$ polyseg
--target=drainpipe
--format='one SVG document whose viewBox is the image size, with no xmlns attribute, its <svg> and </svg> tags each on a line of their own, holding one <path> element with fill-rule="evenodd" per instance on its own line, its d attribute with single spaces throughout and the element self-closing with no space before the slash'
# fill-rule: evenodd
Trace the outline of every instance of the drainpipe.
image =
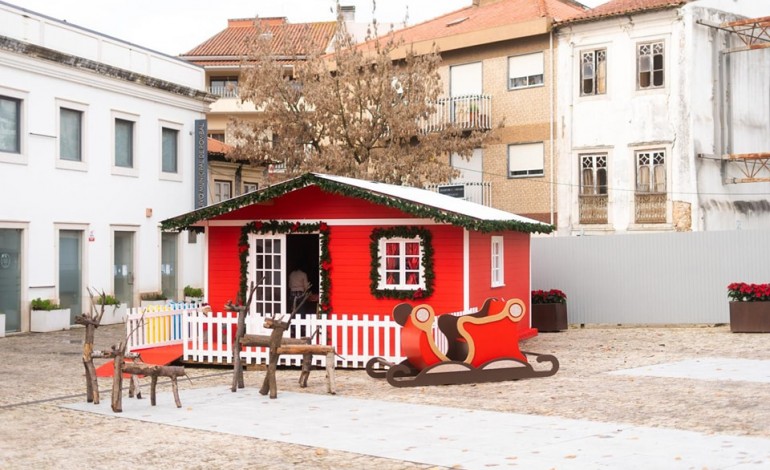
<svg viewBox="0 0 770 470">
<path fill-rule="evenodd" d="M 554 226 L 554 197 L 556 173 L 554 166 L 554 116 L 555 118 L 554 107 L 555 79 L 555 64 L 553 40 L 553 25 L 549 32 L 549 44 L 551 63 L 551 83 L 549 97 L 549 129 L 550 151 L 550 201 L 550 224 Z"/>
</svg>

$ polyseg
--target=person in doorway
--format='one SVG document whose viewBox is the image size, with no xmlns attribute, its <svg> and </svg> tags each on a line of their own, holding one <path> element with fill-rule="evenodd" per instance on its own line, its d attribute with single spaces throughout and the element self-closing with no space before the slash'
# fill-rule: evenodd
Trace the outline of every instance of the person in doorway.
<svg viewBox="0 0 770 470">
<path fill-rule="evenodd" d="M 289 292 L 290 290 L 289 313 L 293 310 L 295 303 L 298 304 L 301 300 L 304 293 L 309 289 L 310 285 L 305 271 L 300 267 L 298 267 L 292 271 L 289 276 Z M 306 311 L 307 301 L 298 311 L 297 313 L 303 313 Z"/>
</svg>

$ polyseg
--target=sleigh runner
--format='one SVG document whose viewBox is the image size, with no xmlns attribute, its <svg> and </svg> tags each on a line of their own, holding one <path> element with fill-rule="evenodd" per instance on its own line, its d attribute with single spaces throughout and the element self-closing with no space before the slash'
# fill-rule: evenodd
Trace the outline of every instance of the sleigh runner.
<svg viewBox="0 0 770 470">
<path fill-rule="evenodd" d="M 504 302 L 488 298 L 478 313 L 460 316 L 443 315 L 438 317 L 438 328 L 446 336 L 449 345 L 445 354 L 438 348 L 432 334 L 432 328 L 436 315 L 430 305 L 422 304 L 414 307 L 403 302 L 393 309 L 393 318 L 401 327 L 401 344 L 406 359 L 397 365 L 378 356 L 369 360 L 366 367 L 367 374 L 374 378 L 384 378 L 393 386 L 402 387 L 492 382 L 551 376 L 558 372 L 559 362 L 555 356 L 520 351 L 518 341 L 518 323 L 524 316 L 526 306 L 520 299 L 512 299 Z M 530 358 L 536 362 L 550 364 L 549 368 L 535 368 L 529 363 Z"/>
</svg>

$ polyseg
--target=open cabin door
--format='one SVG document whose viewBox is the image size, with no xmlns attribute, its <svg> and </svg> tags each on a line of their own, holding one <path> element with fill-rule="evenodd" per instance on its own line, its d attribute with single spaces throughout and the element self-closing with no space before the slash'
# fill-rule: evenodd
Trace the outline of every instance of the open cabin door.
<svg viewBox="0 0 770 470">
<path fill-rule="evenodd" d="M 249 287 L 252 282 L 256 285 L 259 279 L 263 279 L 260 285 L 256 290 L 250 313 L 262 315 L 266 314 L 279 315 L 285 313 L 286 288 L 285 284 L 286 256 L 286 239 L 284 234 L 271 235 L 251 234 L 249 240 L 250 246 L 247 282 Z"/>
</svg>

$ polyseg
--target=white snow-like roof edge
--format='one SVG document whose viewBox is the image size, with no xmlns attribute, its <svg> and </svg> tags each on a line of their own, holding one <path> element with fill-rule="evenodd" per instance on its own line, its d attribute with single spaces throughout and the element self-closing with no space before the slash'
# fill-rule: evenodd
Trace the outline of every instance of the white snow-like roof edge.
<svg viewBox="0 0 770 470">
<path fill-rule="evenodd" d="M 430 206 L 443 211 L 453 212 L 459 215 L 486 221 L 514 221 L 531 224 L 541 224 L 545 226 L 550 226 L 542 222 L 498 209 L 420 188 L 376 182 L 347 177 L 314 173 L 316 177 L 351 186 L 423 205 Z"/>
<path fill-rule="evenodd" d="M 211 205 L 161 221 L 161 229 L 166 230 L 178 230 L 200 225 L 202 220 L 209 220 L 250 205 L 271 200 L 300 189 L 314 185 L 325 191 L 365 200 L 377 204 L 395 208 L 418 217 L 426 218 L 476 231 L 488 232 L 506 230 L 534 233 L 550 233 L 555 229 L 552 225 L 505 211 L 460 199 L 421 188 L 370 181 L 347 177 L 317 173 L 305 173 L 305 174 Z"/>
</svg>

